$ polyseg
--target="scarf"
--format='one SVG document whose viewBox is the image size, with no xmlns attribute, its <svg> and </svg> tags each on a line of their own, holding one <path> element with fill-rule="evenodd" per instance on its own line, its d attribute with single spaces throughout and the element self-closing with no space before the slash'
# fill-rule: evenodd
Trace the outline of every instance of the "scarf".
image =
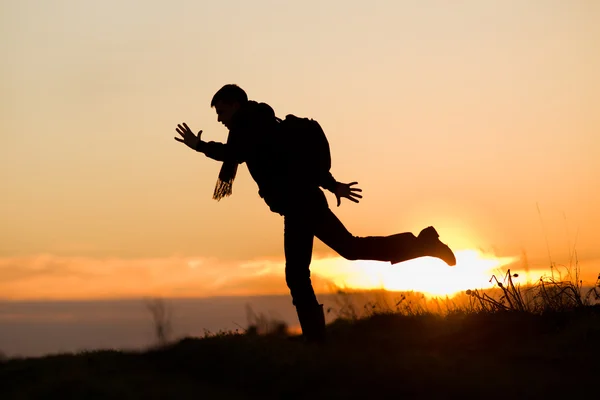
<svg viewBox="0 0 600 400">
<path fill-rule="evenodd" d="M 237 171 L 237 164 L 232 162 L 224 162 L 219 173 L 219 175 L 214 191 L 213 195 L 213 199 L 219 201 L 223 198 L 231 195 L 233 182 Z"/>
<path fill-rule="evenodd" d="M 213 195 L 213 199 L 219 201 L 223 198 L 231 195 L 233 182 L 235 178 L 238 166 L 237 158 L 231 158 L 231 159 L 224 161 L 221 167 L 215 187 Z M 237 139 L 236 130 L 234 130 L 229 132 L 227 140 L 227 146 L 231 149 L 233 154 L 238 154 L 238 148 L 239 144 Z"/>
</svg>

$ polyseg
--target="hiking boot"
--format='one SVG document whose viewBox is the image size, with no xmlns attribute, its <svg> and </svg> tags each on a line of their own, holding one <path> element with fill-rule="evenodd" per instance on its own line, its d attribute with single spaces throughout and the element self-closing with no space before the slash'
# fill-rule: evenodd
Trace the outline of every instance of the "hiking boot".
<svg viewBox="0 0 600 400">
<path fill-rule="evenodd" d="M 325 327 L 325 319 L 323 305 L 316 304 L 318 305 L 308 307 L 304 306 L 300 307 L 296 307 L 298 317 L 302 331 L 302 337 L 304 337 L 307 342 L 316 342 L 320 343 L 324 342 L 326 330 Z"/>
<path fill-rule="evenodd" d="M 450 266 L 456 266 L 456 259 L 454 254 L 450 248 L 439 240 L 439 235 L 433 226 L 429 226 L 421 231 L 417 238 L 424 250 L 424 255 L 438 258 L 444 261 Z"/>
</svg>

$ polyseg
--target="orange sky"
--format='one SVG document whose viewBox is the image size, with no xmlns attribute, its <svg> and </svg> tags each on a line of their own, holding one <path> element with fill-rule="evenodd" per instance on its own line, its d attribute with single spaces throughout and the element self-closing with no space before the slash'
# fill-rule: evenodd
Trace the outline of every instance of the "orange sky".
<svg viewBox="0 0 600 400">
<path fill-rule="evenodd" d="M 598 243 L 600 155 L 600 3 L 592 0 L 556 1 L 377 1 L 219 2 L 171 1 L 19 1 L 0 4 L 0 46 L 3 56 L 0 73 L 0 298 L 137 296 L 154 291 L 203 295 L 260 293 L 286 290 L 282 277 L 282 219 L 263 204 L 245 167 L 241 168 L 232 197 L 218 203 L 210 199 L 220 165 L 173 141 L 175 124 L 185 121 L 195 130 L 204 129 L 204 139 L 225 141 L 226 134 L 209 105 L 213 93 L 225 83 L 238 83 L 252 98 L 270 103 L 279 116 L 292 113 L 317 119 L 327 132 L 332 149 L 334 177 L 343 182 L 358 181 L 365 197 L 359 205 L 345 203 L 335 212 L 355 235 L 383 235 L 434 226 L 455 250 L 479 249 L 484 257 L 518 257 L 525 251 L 532 266 L 542 268 L 550 261 L 568 264 L 570 249 L 576 248 L 583 272 L 590 277 L 600 272 Z M 338 269 L 334 253 L 317 242 L 314 257 L 330 260 L 314 267 L 328 281 L 358 267 L 371 274 L 381 266 L 346 263 Z M 399 281 L 418 287 L 418 280 L 405 273 Z M 201 266 L 189 267 L 193 260 L 203 260 Z M 399 265 L 400 271 L 410 271 L 411 265 Z"/>
</svg>

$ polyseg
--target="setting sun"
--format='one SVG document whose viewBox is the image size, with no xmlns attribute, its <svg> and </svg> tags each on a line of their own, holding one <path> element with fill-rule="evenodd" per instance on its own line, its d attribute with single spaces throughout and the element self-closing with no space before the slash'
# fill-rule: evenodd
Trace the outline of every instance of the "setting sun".
<svg viewBox="0 0 600 400">
<path fill-rule="evenodd" d="M 436 296 L 453 295 L 464 290 L 486 288 L 491 287 L 490 279 L 493 274 L 498 274 L 498 268 L 514 262 L 517 258 L 511 257 L 499 258 L 484 254 L 476 250 L 462 250 L 456 252 L 457 262 L 456 267 L 448 267 L 444 262 L 434 258 L 426 257 L 412 260 L 392 266 L 382 262 L 364 261 L 348 262 L 344 260 L 332 261 L 330 268 L 324 267 L 316 270 L 319 275 L 329 279 L 338 286 L 359 289 L 383 289 L 393 291 L 418 291 L 430 296 Z"/>
</svg>

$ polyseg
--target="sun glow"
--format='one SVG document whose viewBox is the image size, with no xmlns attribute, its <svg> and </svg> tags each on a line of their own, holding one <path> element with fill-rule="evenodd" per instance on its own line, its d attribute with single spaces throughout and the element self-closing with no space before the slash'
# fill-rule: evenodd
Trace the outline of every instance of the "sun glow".
<svg viewBox="0 0 600 400">
<path fill-rule="evenodd" d="M 512 257 L 499 258 L 484 254 L 476 250 L 463 250 L 455 252 L 457 260 L 457 265 L 453 267 L 447 266 L 443 261 L 429 257 L 423 257 L 391 266 L 389 263 L 369 261 L 357 261 L 351 262 L 341 259 L 331 260 L 326 267 L 324 262 L 322 267 L 315 271 L 319 275 L 329 279 L 337 286 L 358 289 L 383 289 L 393 291 L 418 291 L 430 296 L 436 296 L 453 295 L 468 289 L 478 289 L 489 288 L 494 285 L 490 281 L 492 274 L 498 274 L 498 268 L 513 262 L 518 258 Z"/>
</svg>

